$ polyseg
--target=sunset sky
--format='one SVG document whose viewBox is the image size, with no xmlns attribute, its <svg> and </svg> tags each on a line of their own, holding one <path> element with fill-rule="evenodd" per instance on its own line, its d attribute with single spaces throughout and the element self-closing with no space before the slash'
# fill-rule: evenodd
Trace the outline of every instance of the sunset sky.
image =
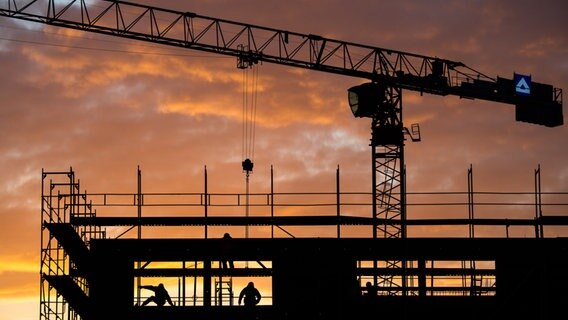
<svg viewBox="0 0 568 320">
<path fill-rule="evenodd" d="M 0 320 L 38 319 L 39 289 L 41 178 L 42 168 L 49 171 L 74 170 L 87 192 L 136 192 L 136 169 L 141 166 L 144 192 L 203 192 L 203 166 L 207 166 L 210 192 L 244 192 L 244 176 L 242 172 L 242 75 L 234 58 L 37 24 L 0 17 L 0 304 Z M 512 78 L 515 72 L 532 76 L 532 80 L 568 90 L 568 5 L 567 1 L 489 0 L 430 1 L 318 0 L 243 0 L 239 1 L 219 0 L 136 0 L 135 2 L 270 27 L 459 61 L 489 76 Z M 534 170 L 541 165 L 543 191 L 568 192 L 568 130 L 565 126 L 552 128 L 516 122 L 514 106 L 485 101 L 425 95 L 405 91 L 403 96 L 404 124 L 420 123 L 422 142 L 406 144 L 407 191 L 467 191 L 467 169 L 473 165 L 477 191 L 533 191 Z M 265 63 L 259 66 L 256 136 L 251 192 L 270 192 L 270 165 L 274 168 L 275 189 L 280 192 L 335 192 L 335 169 L 340 166 L 342 191 L 371 191 L 370 120 L 353 118 L 347 103 L 347 89 L 365 80 Z"/>
</svg>

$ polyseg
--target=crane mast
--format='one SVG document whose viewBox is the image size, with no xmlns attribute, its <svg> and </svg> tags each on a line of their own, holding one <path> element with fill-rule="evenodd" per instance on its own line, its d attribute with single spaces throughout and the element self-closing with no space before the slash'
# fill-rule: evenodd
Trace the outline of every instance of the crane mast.
<svg viewBox="0 0 568 320">
<path fill-rule="evenodd" d="M 376 221 L 395 220 L 400 223 L 374 224 L 373 237 L 406 238 L 406 230 L 404 145 L 406 140 L 420 141 L 420 132 L 415 124 L 409 129 L 402 124 L 402 91 L 406 90 L 435 95 L 484 100 L 515 105 L 516 120 L 551 127 L 563 125 L 562 102 L 562 89 L 532 81 L 530 76 L 514 74 L 513 79 L 486 76 L 461 62 L 332 39 L 312 34 L 305 34 L 204 16 L 191 12 L 183 12 L 122 1 L 102 1 L 96 6 L 85 0 L 30 0 L 26 1 L 2 0 L 0 6 L 0 16 L 142 41 L 236 57 L 238 67 L 244 67 L 261 62 L 271 63 L 363 79 L 367 82 L 348 89 L 349 104 L 355 117 L 371 118 L 371 138 L 373 198 L 373 217 Z M 405 267 L 405 261 L 392 261 L 390 267 Z M 392 279 L 378 279 L 387 283 Z"/>
</svg>

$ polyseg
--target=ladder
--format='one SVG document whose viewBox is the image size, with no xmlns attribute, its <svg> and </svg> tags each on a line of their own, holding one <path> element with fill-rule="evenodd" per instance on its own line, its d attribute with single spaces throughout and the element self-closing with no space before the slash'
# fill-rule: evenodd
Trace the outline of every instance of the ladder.
<svg viewBox="0 0 568 320">
<path fill-rule="evenodd" d="M 221 276 L 215 280 L 215 304 L 219 306 L 226 305 L 233 306 L 234 297 L 232 281 L 232 277 L 228 278 L 228 280 L 224 280 Z"/>
</svg>

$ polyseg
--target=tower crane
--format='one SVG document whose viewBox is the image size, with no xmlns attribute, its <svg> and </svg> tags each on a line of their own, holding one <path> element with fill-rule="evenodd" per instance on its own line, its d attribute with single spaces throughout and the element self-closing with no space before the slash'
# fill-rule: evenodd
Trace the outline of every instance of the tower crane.
<svg viewBox="0 0 568 320">
<path fill-rule="evenodd" d="M 124 1 L 108 0 L 92 5 L 92 1 L 80 0 L 57 1 L 53 0 L 2 0 L 0 7 L 1 16 L 90 32 L 237 57 L 238 68 L 246 68 L 260 62 L 265 62 L 365 79 L 366 83 L 348 89 L 348 101 L 354 116 L 371 118 L 371 145 L 373 164 L 373 217 L 405 220 L 404 142 L 408 136 L 414 141 L 420 140 L 419 126 L 413 124 L 409 130 L 402 123 L 402 91 L 407 90 L 436 95 L 485 100 L 514 105 L 516 120 L 551 127 L 563 125 L 562 90 L 551 85 L 534 82 L 530 76 L 517 74 L 511 79 L 488 76 L 460 62 L 445 59 L 327 38 L 313 34 L 305 34 L 200 15 L 192 12 L 182 12 Z M 405 237 L 404 224 L 396 224 L 403 227 L 389 225 L 375 227 L 374 236 Z"/>
<path fill-rule="evenodd" d="M 184 12 L 117 0 L 94 1 L 80 0 L 1 0 L 0 16 L 84 31 L 235 57 L 239 68 L 246 68 L 260 62 L 270 63 L 363 79 L 368 82 L 348 88 L 348 102 L 354 117 L 371 118 L 371 137 L 373 200 L 373 218 L 378 221 L 396 220 L 400 223 L 374 224 L 373 237 L 406 237 L 405 222 L 406 218 L 405 199 L 406 187 L 404 167 L 404 146 L 406 140 L 420 141 L 419 126 L 404 127 L 402 115 L 402 91 L 407 90 L 427 94 L 483 100 L 514 105 L 516 121 L 552 127 L 563 126 L 562 90 L 551 85 L 533 81 L 530 75 L 514 74 L 512 78 L 492 77 L 478 71 L 461 62 L 333 39 L 313 34 L 306 34 L 205 16 L 192 12 Z"/>
</svg>

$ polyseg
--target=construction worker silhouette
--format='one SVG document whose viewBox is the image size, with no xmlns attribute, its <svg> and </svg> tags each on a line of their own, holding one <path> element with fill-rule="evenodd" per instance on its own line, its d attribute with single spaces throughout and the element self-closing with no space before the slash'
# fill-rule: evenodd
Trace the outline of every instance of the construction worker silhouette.
<svg viewBox="0 0 568 320">
<path fill-rule="evenodd" d="M 223 242 L 221 250 L 222 250 L 222 255 L 224 255 L 223 260 L 221 260 L 221 267 L 224 269 L 232 269 L 234 268 L 234 264 L 232 260 L 226 258 L 228 256 L 230 251 L 232 251 L 232 244 L 231 242 L 232 238 L 230 234 L 229 233 L 225 233 L 223 237 Z"/>
<path fill-rule="evenodd" d="M 169 294 L 162 283 L 161 282 L 158 286 L 154 286 L 148 285 L 140 286 L 141 289 L 146 289 L 154 291 L 154 295 L 145 300 L 142 304 L 143 307 L 151 302 L 157 303 L 155 304 L 159 306 L 164 306 L 167 301 L 172 307 L 174 305 L 169 295 Z"/>
<path fill-rule="evenodd" d="M 257 305 L 261 299 L 261 295 L 260 293 L 255 287 L 253 282 L 249 282 L 247 286 L 241 290 L 239 297 L 239 304 L 240 306 L 244 297 L 244 303 L 245 307 L 252 307 Z"/>
<path fill-rule="evenodd" d="M 367 282 L 366 285 L 366 296 L 371 297 L 377 296 L 378 291 L 377 287 L 374 286 L 371 282 Z"/>
</svg>

